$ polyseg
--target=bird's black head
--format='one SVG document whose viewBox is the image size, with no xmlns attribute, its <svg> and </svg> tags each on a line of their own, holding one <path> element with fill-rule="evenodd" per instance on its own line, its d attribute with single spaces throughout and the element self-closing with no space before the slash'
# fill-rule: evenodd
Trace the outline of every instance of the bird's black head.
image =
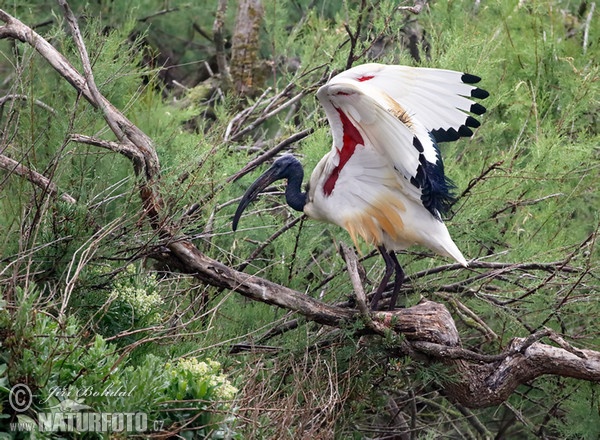
<svg viewBox="0 0 600 440">
<path fill-rule="evenodd" d="M 286 189 L 286 202 L 294 209 L 301 212 L 306 202 L 306 193 L 302 193 L 300 189 L 304 173 L 301 163 L 291 154 L 287 154 L 275 160 L 271 167 L 256 180 L 247 190 L 242 198 L 234 216 L 232 227 L 235 231 L 243 212 L 250 203 L 258 197 L 259 193 L 272 183 L 278 180 L 285 179 L 289 180 Z"/>
</svg>

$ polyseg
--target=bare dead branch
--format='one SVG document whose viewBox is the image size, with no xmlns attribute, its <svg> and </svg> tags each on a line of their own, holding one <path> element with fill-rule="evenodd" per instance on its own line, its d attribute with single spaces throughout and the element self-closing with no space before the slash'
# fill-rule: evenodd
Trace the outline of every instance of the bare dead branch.
<svg viewBox="0 0 600 440">
<path fill-rule="evenodd" d="M 259 106 L 267 95 L 272 91 L 272 87 L 267 87 L 251 106 L 243 110 L 233 117 L 228 124 L 224 135 L 224 139 L 228 140 L 232 131 L 234 127 L 240 127 L 247 119 Z"/>
<path fill-rule="evenodd" d="M 138 150 L 131 146 L 131 144 L 123 144 L 116 142 L 104 140 L 80 134 L 70 134 L 69 139 L 74 142 L 90 145 L 106 149 L 123 155 L 132 160 L 143 160 Z"/>
<path fill-rule="evenodd" d="M 367 6 L 366 0 L 362 0 L 360 6 L 360 7 L 355 26 L 355 32 L 353 32 L 349 25 L 345 22 L 344 26 L 350 40 L 350 46 L 347 59 L 346 65 L 346 69 L 350 69 L 355 61 L 359 58 L 355 53 L 357 47 L 357 43 L 360 37 L 362 28 L 362 23 L 365 18 L 372 8 L 372 6 Z"/>
<path fill-rule="evenodd" d="M 233 182 L 237 180 L 252 171 L 265 162 L 273 158 L 288 146 L 308 136 L 314 132 L 314 128 L 308 128 L 292 135 L 285 139 L 269 150 L 252 160 L 238 172 L 228 178 L 226 182 Z"/>
<path fill-rule="evenodd" d="M 60 52 L 45 39 L 20 21 L 0 8 L 0 20 L 7 24 L 0 27 L 0 39 L 11 38 L 21 41 L 30 45 L 66 80 L 95 108 L 102 108 L 105 118 L 111 120 L 110 126 L 116 129 L 115 135 L 121 140 L 131 142 L 143 153 L 144 163 L 133 162 L 137 174 L 146 174 L 148 180 L 152 181 L 157 179 L 159 174 L 159 162 L 153 147 L 151 139 L 135 126 L 102 95 L 94 95 L 85 79 Z"/>
<path fill-rule="evenodd" d="M 255 129 L 267 120 L 285 109 L 293 105 L 309 93 L 309 90 L 304 90 L 291 98 L 284 101 L 277 107 L 270 111 L 269 112 L 270 106 L 266 107 L 261 116 L 256 119 L 244 128 L 236 132 L 231 134 L 227 140 L 232 141 L 237 140 Z M 288 92 L 285 90 L 272 99 L 272 103 L 286 96 Z"/>
<path fill-rule="evenodd" d="M 410 12 L 416 15 L 420 14 L 420 13 L 427 2 L 427 0 L 415 0 L 415 2 L 413 6 L 399 6 L 398 9 L 401 10 L 405 10 Z"/>
<path fill-rule="evenodd" d="M 152 13 L 143 17 L 139 18 L 138 19 L 139 22 L 145 22 L 153 18 L 171 13 L 172 12 L 176 12 L 180 10 L 181 9 L 177 7 L 173 7 L 171 8 L 166 8 Z"/>
<path fill-rule="evenodd" d="M 362 281 L 359 274 L 358 265 L 358 259 L 355 252 L 344 243 L 341 241 L 340 246 L 341 253 L 346 263 L 348 272 L 351 280 L 359 311 L 360 311 L 363 316 L 371 321 L 370 317 L 370 313 L 365 292 L 362 285 Z"/>
<path fill-rule="evenodd" d="M 7 101 L 14 100 L 27 100 L 30 98 L 26 95 L 20 94 L 8 94 L 0 98 L 0 107 L 4 105 Z M 55 109 L 41 101 L 37 99 L 34 99 L 34 104 L 48 111 L 54 115 L 58 114 Z"/>
<path fill-rule="evenodd" d="M 583 54 L 585 55 L 587 51 L 588 44 L 589 38 L 589 30 L 591 22 L 595 9 L 596 6 L 596 2 L 591 2 L 590 7 L 590 9 L 588 13 L 585 21 L 583 41 L 582 45 L 583 49 Z"/>
<path fill-rule="evenodd" d="M 25 178 L 35 185 L 42 189 L 49 194 L 56 197 L 60 192 L 57 185 L 51 181 L 51 180 L 39 173 L 26 167 L 17 161 L 2 154 L 0 154 L 0 168 L 1 168 L 9 172 Z M 71 204 L 76 204 L 77 202 L 73 197 L 66 193 L 60 194 L 60 198 L 64 201 Z"/>
</svg>

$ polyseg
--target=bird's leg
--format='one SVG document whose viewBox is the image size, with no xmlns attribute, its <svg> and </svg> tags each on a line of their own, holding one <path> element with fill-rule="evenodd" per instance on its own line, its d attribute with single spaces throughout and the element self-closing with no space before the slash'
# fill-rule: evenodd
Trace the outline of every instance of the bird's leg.
<svg viewBox="0 0 600 440">
<path fill-rule="evenodd" d="M 395 279 L 392 294 L 390 298 L 389 310 L 394 310 L 399 292 L 399 291 L 404 281 L 405 277 L 404 271 L 399 263 L 394 251 L 390 251 L 389 255 L 393 262 L 395 271 Z"/>
<path fill-rule="evenodd" d="M 385 262 L 386 266 L 384 275 L 380 283 L 371 300 L 371 310 L 377 310 L 377 306 L 382 297 L 383 294 L 397 263 L 398 262 L 394 263 L 395 255 L 393 259 L 384 246 L 378 246 L 378 249 L 382 256 Z"/>
<path fill-rule="evenodd" d="M 395 272 L 395 279 L 392 294 L 390 298 L 389 310 L 393 310 L 395 306 L 399 292 L 404 280 L 405 276 L 400 264 L 399 263 L 395 254 L 393 251 L 388 252 L 383 246 L 379 246 L 378 248 L 385 262 L 386 266 L 385 272 L 380 284 L 374 294 L 371 301 L 371 310 L 377 310 L 377 306 L 383 295 L 392 274 Z"/>
</svg>

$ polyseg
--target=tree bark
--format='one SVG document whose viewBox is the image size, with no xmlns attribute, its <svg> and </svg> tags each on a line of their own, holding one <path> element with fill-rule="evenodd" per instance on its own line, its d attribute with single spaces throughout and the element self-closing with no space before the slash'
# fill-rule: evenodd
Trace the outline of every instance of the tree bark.
<svg viewBox="0 0 600 440">
<path fill-rule="evenodd" d="M 259 35 L 260 27 L 263 16 L 263 8 L 261 0 L 241 0 L 238 7 L 235 25 L 235 29 L 232 41 L 230 72 L 231 77 L 235 91 L 239 94 L 252 95 L 256 90 L 257 80 L 260 69 L 258 69 Z"/>
</svg>

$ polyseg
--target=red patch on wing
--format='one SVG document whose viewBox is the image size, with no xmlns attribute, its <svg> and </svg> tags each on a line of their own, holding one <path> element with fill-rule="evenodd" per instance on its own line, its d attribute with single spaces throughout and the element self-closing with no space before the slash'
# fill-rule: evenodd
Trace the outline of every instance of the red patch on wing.
<svg viewBox="0 0 600 440">
<path fill-rule="evenodd" d="M 371 79 L 374 78 L 374 75 L 365 75 L 358 78 L 356 79 L 360 82 L 363 82 Z"/>
<path fill-rule="evenodd" d="M 329 196 L 333 191 L 341 170 L 351 157 L 353 154 L 357 145 L 364 145 L 364 141 L 359 131 L 349 119 L 341 110 L 337 109 L 337 110 L 342 122 L 343 132 L 343 145 L 341 151 L 339 151 L 339 162 L 325 182 L 323 189 L 325 195 Z"/>
</svg>

